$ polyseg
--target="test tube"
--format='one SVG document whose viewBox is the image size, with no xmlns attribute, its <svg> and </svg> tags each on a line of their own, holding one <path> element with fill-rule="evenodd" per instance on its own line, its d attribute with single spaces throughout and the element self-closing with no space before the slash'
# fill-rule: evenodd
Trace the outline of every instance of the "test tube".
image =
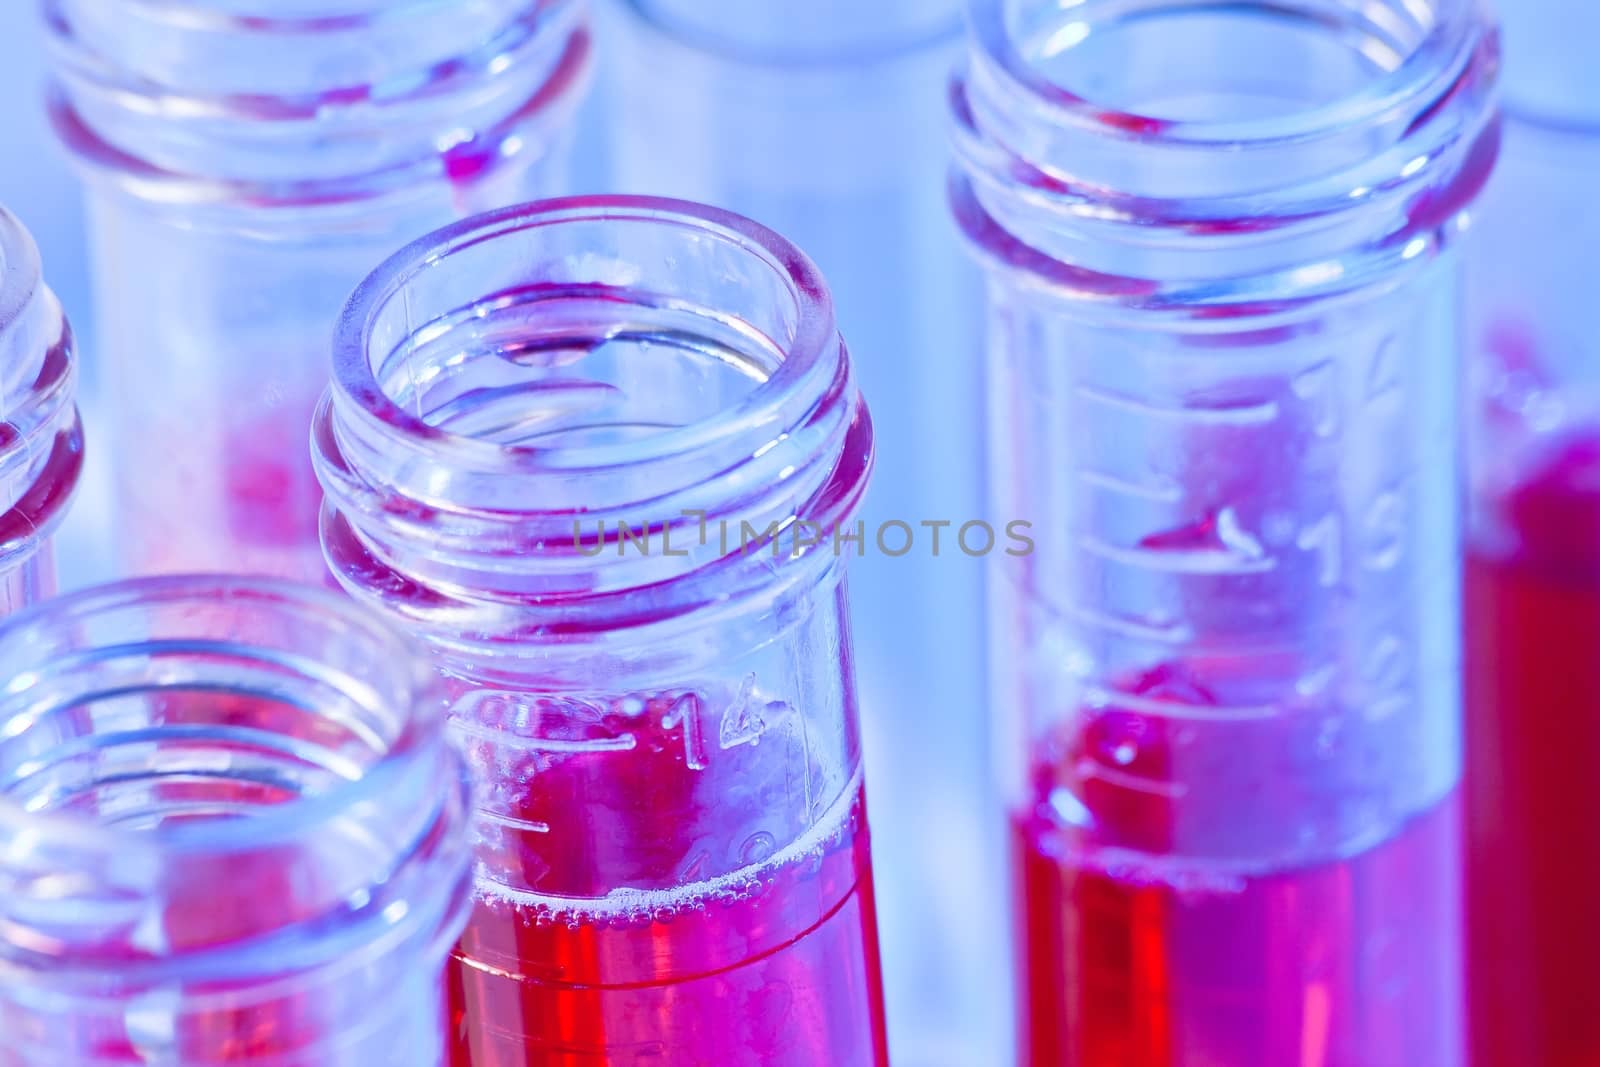
<svg viewBox="0 0 1600 1067">
<path fill-rule="evenodd" d="M 886 1067 L 877 942 L 843 566 L 863 541 L 853 522 L 871 459 L 871 431 L 820 275 L 798 250 L 765 228 L 716 209 L 647 198 L 601 197 L 538 203 L 472 218 L 411 245 L 368 277 L 346 308 L 335 344 L 334 385 L 313 426 L 313 460 L 327 493 L 322 532 L 331 570 L 347 590 L 423 638 L 448 683 L 451 721 L 478 779 L 476 908 L 451 966 L 452 1067 L 515 1067 L 572 1062 L 714 1064 L 720 1067 Z"/>
<path fill-rule="evenodd" d="M 1600 1060 L 1600 1018 L 1593 1009 L 1589 963 L 1600 950 L 1600 924 L 1588 888 L 1600 881 L 1600 828 L 1591 816 L 1593 755 L 1600 747 L 1600 664 L 1591 646 L 1600 618 L 1600 339 L 1595 329 L 1593 276 L 1600 226 L 1591 205 L 1600 164 L 1600 84 L 1594 80 L 1592 43 L 1600 32 L 1600 7 L 1577 0 L 1514 0 L 1501 6 L 1506 52 L 1504 85 L 1505 143 L 1497 172 L 1475 217 L 1469 284 L 1474 361 L 1470 404 L 1472 508 L 1467 557 L 1467 897 L 1473 1062 L 1480 1067 L 1575 1067 Z"/>
<path fill-rule="evenodd" d="M 851 572 L 868 775 L 873 782 L 886 989 L 895 1063 L 908 1067 L 986 1063 L 1006 1034 L 1006 918 L 996 901 L 1004 886 L 1003 814 L 994 800 L 982 677 L 985 523 L 980 480 L 981 282 L 946 208 L 944 177 L 949 154 L 945 99 L 963 47 L 960 0 L 831 0 L 801 4 L 770 0 L 615 0 L 604 23 L 618 185 L 625 192 L 666 194 L 715 204 L 763 221 L 805 248 L 830 280 L 840 320 L 878 428 L 877 472 L 863 508 L 870 542 Z"/>
<path fill-rule="evenodd" d="M 992 593 L 996 699 L 1013 827 L 1023 1064 L 1121 1067 L 1461 1065 L 1464 1056 L 1459 899 L 1460 651 L 1458 381 L 1463 345 L 1459 249 L 1462 215 L 1494 165 L 1496 37 L 1477 5 L 1466 0 L 1196 4 L 1175 0 L 978 0 L 971 63 L 955 99 L 958 159 L 952 203 L 989 276 L 990 469 L 998 513 L 1033 522 L 1034 551 L 996 559 Z"/>
<path fill-rule="evenodd" d="M 436 1067 L 444 1061 L 443 966 L 466 915 L 470 880 L 469 785 L 462 759 L 446 742 L 437 682 L 410 644 L 334 593 L 259 580 L 173 577 L 91 589 L 35 607 L 0 624 L 0 1061 L 4 1067 L 108 1067 L 125 1063 L 254 1067 Z"/>
<path fill-rule="evenodd" d="M 582 0 L 232 0 L 225 4 L 195 0 L 45 0 L 55 76 L 51 107 L 56 128 L 86 176 L 108 452 L 114 454 L 119 570 L 138 572 L 229 570 L 317 580 L 325 575 L 315 534 L 319 492 L 304 453 L 310 415 L 326 382 L 325 352 L 341 302 L 372 265 L 417 235 L 471 212 L 561 187 L 568 119 L 586 82 L 588 43 Z"/>
<path fill-rule="evenodd" d="M 58 301 L 42 279 L 38 253 L 31 237 L 14 216 L 0 206 L 0 617 L 49 596 L 55 590 L 56 572 L 51 542 L 78 482 L 83 460 L 83 440 L 75 402 L 77 365 L 71 332 Z"/>
</svg>

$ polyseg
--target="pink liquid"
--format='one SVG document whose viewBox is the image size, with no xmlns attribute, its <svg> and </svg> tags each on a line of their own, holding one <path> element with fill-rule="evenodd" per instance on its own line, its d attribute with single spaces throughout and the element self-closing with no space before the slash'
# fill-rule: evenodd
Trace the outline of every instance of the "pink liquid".
<svg viewBox="0 0 1600 1067">
<path fill-rule="evenodd" d="M 170 475 L 155 485 L 147 478 L 128 478 L 119 487 L 118 512 L 130 517 L 123 547 L 133 572 L 157 574 L 207 572 L 266 574 L 307 582 L 332 584 L 321 551 L 318 528 L 322 492 L 312 467 L 307 439 L 317 393 L 312 391 L 285 405 L 284 412 L 218 428 L 221 439 L 201 443 L 159 465 Z M 164 442 L 150 441 L 142 447 L 158 450 Z M 306 384 L 320 390 L 321 381 Z M 143 469 L 130 462 L 128 470 Z"/>
<path fill-rule="evenodd" d="M 816 798 L 809 830 L 782 814 L 804 804 L 807 769 L 781 735 L 720 749 L 712 734 L 710 756 L 668 698 L 660 698 L 633 715 L 595 708 L 586 737 L 632 736 L 633 747 L 617 752 L 547 753 L 501 771 L 500 789 L 522 816 L 548 829 L 504 835 L 488 868 L 515 870 L 531 892 L 499 890 L 480 881 L 478 905 L 449 970 L 453 1067 L 575 1067 L 599 1064 L 710 1064 L 719 1067 L 880 1067 L 887 1060 L 867 832 L 860 786 L 853 784 L 831 808 Z M 638 887 L 605 895 L 615 885 Z"/>
<path fill-rule="evenodd" d="M 1594 1067 L 1600 1063 L 1600 1013 L 1595 1010 L 1593 966 L 1600 949 L 1600 912 L 1592 892 L 1600 881 L 1600 819 L 1596 818 L 1595 762 L 1600 750 L 1600 437 L 1568 441 L 1504 499 L 1503 513 L 1517 543 L 1513 552 L 1472 551 L 1467 562 L 1467 680 L 1468 714 L 1466 789 L 1470 1013 L 1475 1067 Z"/>
<path fill-rule="evenodd" d="M 1179 782 L 1164 720 L 1112 709 L 1087 715 L 1058 758 L 1035 769 L 1036 805 L 1012 819 L 1022 1010 L 1021 1063 L 1041 1067 L 1460 1067 L 1462 1052 L 1459 970 L 1459 803 L 1450 798 L 1364 852 L 1331 862 L 1283 869 L 1232 870 L 1197 862 L 1160 870 L 1161 855 L 1177 838 L 1185 792 L 1132 787 L 1133 782 Z M 1083 780 L 1076 793 L 1101 831 L 1132 852 L 1106 852 L 1107 841 L 1058 817 L 1048 800 L 1068 777 Z M 1137 690 L 1169 699 L 1204 697 L 1178 668 L 1153 671 Z M 1105 759 L 1122 774 L 1085 775 L 1084 760 L 1100 760 L 1106 737 L 1136 738 Z M 1262 806 L 1297 802 L 1297 798 L 1261 795 Z"/>
</svg>

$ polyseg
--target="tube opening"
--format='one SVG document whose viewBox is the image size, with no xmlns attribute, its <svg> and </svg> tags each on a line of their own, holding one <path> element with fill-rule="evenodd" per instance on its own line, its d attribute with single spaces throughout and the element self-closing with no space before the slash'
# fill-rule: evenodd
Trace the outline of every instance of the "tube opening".
<svg viewBox="0 0 1600 1067">
<path fill-rule="evenodd" d="M 1432 7 L 1425 3 L 1368 5 L 1358 8 L 1335 3 L 1144 2 L 1138 3 L 1058 5 L 1010 4 L 1009 17 L 1018 55 L 1032 70 L 1062 91 L 1110 111 L 1142 116 L 1161 122 L 1246 122 L 1286 118 L 1331 106 L 1374 86 L 1415 52 L 1436 19 Z"/>
<path fill-rule="evenodd" d="M 635 447 L 647 453 L 656 439 L 710 423 L 748 404 L 791 358 L 802 364 L 818 356 L 801 332 L 821 283 L 791 249 L 761 247 L 745 233 L 619 206 L 592 212 L 520 218 L 490 232 L 475 230 L 429 260 L 426 269 L 398 274 L 367 310 L 367 364 L 383 395 L 417 424 L 442 435 L 513 449 L 564 451 Z"/>
<path fill-rule="evenodd" d="M 458 631 L 464 603 L 493 604 L 478 624 L 493 629 L 518 625 L 510 617 L 559 614 L 562 627 L 578 625 L 580 598 L 609 626 L 641 609 L 626 593 L 652 585 L 663 616 L 771 584 L 775 564 L 800 556 L 754 547 L 741 533 L 807 524 L 829 530 L 858 504 L 870 466 L 871 432 L 819 273 L 797 248 L 758 224 L 713 208 L 651 197 L 591 197 L 533 203 L 466 220 L 405 248 L 367 279 L 348 305 L 336 338 L 334 386 L 314 425 L 313 456 L 327 496 L 322 539 L 335 573 L 349 587 Z"/>
<path fill-rule="evenodd" d="M 598 509 L 700 484 L 780 442 L 833 394 L 846 365 L 823 280 L 804 254 L 768 229 L 723 211 L 675 201 L 632 197 L 589 197 L 536 203 L 472 218 L 413 244 L 374 272 L 349 302 L 336 339 L 334 405 L 342 445 L 372 433 L 400 454 L 424 452 L 440 472 L 430 499 L 454 507 L 499 506 L 529 514 Z M 495 493 L 508 487 L 521 493 L 517 506 Z M 645 488 L 638 479 L 650 473 L 664 477 Z M 382 454 L 366 452 L 381 467 L 392 466 Z"/>
<path fill-rule="evenodd" d="M 1384 0 L 1366 5 L 1347 0 L 1078 0 L 1065 4 L 1040 0 L 975 0 L 972 19 L 984 59 L 1045 106 L 1066 113 L 1057 120 L 1101 126 L 1105 131 L 1191 143 L 1249 144 L 1334 136 L 1359 122 L 1382 122 L 1389 111 L 1427 88 L 1470 35 L 1476 10 L 1471 0 Z"/>
<path fill-rule="evenodd" d="M 15 616 L 0 629 L 0 882 L 10 887 L 0 902 L 0 919 L 10 930 L 0 946 L 0 966 L 58 969 L 65 978 L 114 966 L 127 981 L 158 980 L 180 961 L 201 959 L 233 976 L 295 969 L 291 957 L 321 963 L 338 954 L 316 944 L 335 921 L 366 932 L 440 913 L 436 898 L 466 875 L 466 845 L 453 838 L 467 808 L 464 775 L 442 738 L 442 711 L 423 655 L 338 597 L 275 582 L 204 577 L 139 581 L 68 596 Z M 300 949 L 287 955 L 278 940 L 298 928 Z M 394 899 L 409 900 L 415 912 L 380 913 Z"/>
<path fill-rule="evenodd" d="M 1299 301 L 1346 293 L 1391 278 L 1438 244 L 1487 179 L 1499 148 L 1493 92 L 1498 70 L 1498 40 L 1475 0 L 1253 0 L 1239 4 L 1207 0 L 976 0 L 974 58 L 952 93 L 959 171 L 951 192 L 963 228 L 987 259 L 1037 275 L 1051 287 L 1117 303 L 1212 315 L 1222 306 L 1259 312 L 1283 308 L 1285 291 Z"/>
<path fill-rule="evenodd" d="M 152 201 L 200 205 L 327 207 L 385 197 L 413 197 L 432 180 L 460 186 L 517 159 L 532 160 L 559 140 L 557 129 L 588 85 L 590 46 L 582 0 L 494 0 L 309 3 L 271 9 L 252 3 L 156 4 L 138 0 L 48 0 L 46 17 L 54 59 L 50 111 L 59 136 L 89 171 Z"/>
</svg>

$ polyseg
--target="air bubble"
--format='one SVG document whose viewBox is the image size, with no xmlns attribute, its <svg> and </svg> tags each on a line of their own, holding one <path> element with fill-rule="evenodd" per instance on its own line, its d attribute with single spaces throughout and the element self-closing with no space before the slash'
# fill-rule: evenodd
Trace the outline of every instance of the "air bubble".
<svg viewBox="0 0 1600 1067">
<path fill-rule="evenodd" d="M 745 864 L 756 864 L 761 863 L 770 858 L 776 850 L 777 843 L 773 835 L 765 831 L 759 831 L 745 840 L 740 850 L 740 861 Z"/>
</svg>

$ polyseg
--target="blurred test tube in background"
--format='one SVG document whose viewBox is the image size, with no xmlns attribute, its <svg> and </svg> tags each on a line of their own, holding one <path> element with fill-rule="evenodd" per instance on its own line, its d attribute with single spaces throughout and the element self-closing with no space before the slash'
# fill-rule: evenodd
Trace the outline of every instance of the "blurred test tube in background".
<svg viewBox="0 0 1600 1067">
<path fill-rule="evenodd" d="M 49 0 L 41 6 L 52 62 L 51 118 L 88 180 L 100 394 L 108 399 L 95 430 L 115 462 L 115 571 L 235 570 L 316 579 L 325 573 L 314 527 L 321 496 L 310 470 L 307 436 L 314 401 L 327 382 L 325 352 L 339 306 L 366 270 L 409 239 L 462 214 L 564 189 L 570 120 L 587 84 L 589 45 L 583 0 L 307 0 L 293 4 Z"/>
<path fill-rule="evenodd" d="M 799 6 L 759 0 L 621 0 L 605 6 L 598 33 L 613 111 L 615 184 L 621 191 L 687 197 L 741 212 L 781 232 L 819 263 L 832 288 L 840 322 L 878 431 L 878 469 L 865 508 L 865 558 L 852 560 L 850 579 L 859 665 L 892 1048 L 897 1065 L 991 1063 L 1005 1035 L 1005 920 L 999 897 L 998 815 L 992 818 L 981 685 L 981 559 L 967 557 L 956 539 L 963 522 L 1005 520 L 981 511 L 976 272 L 964 258 L 943 203 L 949 142 L 943 102 L 962 39 L 958 0 L 862 4 L 841 0 Z M 912 528 L 913 547 L 897 558 L 879 549 L 877 530 L 896 521 Z M 886 529 L 887 550 L 901 550 L 906 531 Z M 981 531 L 973 530 L 968 544 L 982 548 Z"/>
<path fill-rule="evenodd" d="M 1600 8 L 1589 0 L 1502 0 L 1504 144 L 1495 177 L 1475 213 L 1469 300 L 1475 354 L 1469 415 L 1473 496 L 1467 562 L 1467 768 L 1469 965 L 1474 1067 L 1576 1067 L 1600 1062 L 1600 1017 L 1593 1009 L 1592 961 L 1600 948 L 1600 916 L 1590 899 L 1600 879 L 1600 824 L 1595 819 L 1594 760 L 1600 744 L 1600 457 L 1600 333 L 1594 316 L 1600 223 L 1593 201 L 1600 169 L 1600 77 L 1595 68 Z"/>
</svg>

